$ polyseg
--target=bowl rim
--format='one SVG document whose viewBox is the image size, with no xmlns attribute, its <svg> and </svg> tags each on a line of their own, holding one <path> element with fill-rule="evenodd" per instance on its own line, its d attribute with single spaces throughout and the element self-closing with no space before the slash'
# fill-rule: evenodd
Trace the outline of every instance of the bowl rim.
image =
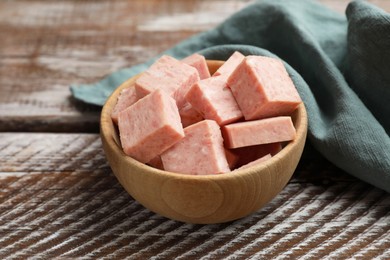
<svg viewBox="0 0 390 260">
<path fill-rule="evenodd" d="M 201 175 L 192 175 L 183 173 L 179 173 L 161 170 L 140 162 L 125 154 L 122 148 L 119 144 L 120 143 L 116 128 L 111 118 L 111 112 L 122 89 L 131 86 L 142 73 L 142 72 L 130 78 L 117 87 L 107 99 L 101 111 L 100 124 L 100 134 L 102 139 L 103 137 L 110 147 L 115 150 L 115 153 L 123 157 L 127 164 L 131 164 L 133 166 L 157 175 L 157 177 L 174 178 L 185 178 L 189 180 L 204 180 L 208 181 L 213 180 L 221 180 L 239 177 L 253 174 L 257 172 L 261 172 L 270 165 L 279 160 L 289 153 L 294 152 L 296 146 L 305 141 L 307 133 L 308 121 L 307 114 L 304 103 L 302 102 L 293 113 L 292 117 L 296 119 L 293 122 L 296 129 L 296 135 L 294 140 L 288 142 L 278 153 L 262 163 L 258 164 L 242 169 L 236 169 L 230 172 L 217 174 Z M 225 61 L 213 60 L 207 60 L 208 64 L 213 63 L 217 63 L 221 64 Z M 297 118 L 301 118 L 300 122 L 296 122 Z"/>
</svg>

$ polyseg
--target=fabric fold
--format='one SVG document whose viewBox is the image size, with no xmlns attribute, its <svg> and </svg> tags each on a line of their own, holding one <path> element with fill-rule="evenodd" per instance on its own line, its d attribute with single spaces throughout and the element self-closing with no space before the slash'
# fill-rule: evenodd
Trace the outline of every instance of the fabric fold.
<svg viewBox="0 0 390 260">
<path fill-rule="evenodd" d="M 164 53 L 180 59 L 197 51 L 210 59 L 225 59 L 237 50 L 246 55 L 261 55 L 278 57 L 283 60 L 305 104 L 309 118 L 309 130 L 308 137 L 313 145 L 329 160 L 347 172 L 390 193 L 390 139 L 385 130 L 389 131 L 390 107 L 383 108 L 388 102 L 390 97 L 389 93 L 390 79 L 388 75 L 390 60 L 388 15 L 372 5 L 361 1 L 352 2 L 347 9 L 347 16 L 335 12 L 314 1 L 306 0 L 298 1 L 267 0 L 256 2 L 232 16 L 216 28 L 194 36 L 180 43 Z M 71 86 L 74 97 L 89 103 L 102 105 L 109 94 L 123 81 L 147 68 L 157 57 L 145 63 L 116 72 L 102 81 L 93 85 Z M 367 41 L 363 39 L 368 36 L 378 36 Z M 371 19 L 383 22 L 375 22 L 370 26 Z M 368 28 L 376 28 L 375 33 Z"/>
<path fill-rule="evenodd" d="M 390 15 L 382 10 L 365 2 L 352 2 L 348 7 L 346 12 L 349 23 L 348 34 L 347 63 L 348 62 L 345 75 L 351 87 L 358 95 L 389 134 L 390 130 L 390 47 Z"/>
</svg>

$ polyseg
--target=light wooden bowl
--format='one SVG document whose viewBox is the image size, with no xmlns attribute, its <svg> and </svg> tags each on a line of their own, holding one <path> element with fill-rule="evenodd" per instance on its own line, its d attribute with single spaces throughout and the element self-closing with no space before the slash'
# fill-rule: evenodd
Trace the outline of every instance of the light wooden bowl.
<svg viewBox="0 0 390 260">
<path fill-rule="evenodd" d="M 172 219 L 185 222 L 202 224 L 211 223 L 220 223 L 235 220 L 246 216 L 258 210 L 277 195 L 284 187 L 290 179 L 300 159 L 305 143 L 307 131 L 307 113 L 302 103 L 292 117 L 297 131 L 296 138 L 285 146 L 280 152 L 270 159 L 259 165 L 225 174 L 196 176 L 175 173 L 159 170 L 139 162 L 124 154 L 121 148 L 117 130 L 112 121 L 110 115 L 121 89 L 131 85 L 135 82 L 136 76 L 123 83 L 109 98 L 103 108 L 101 115 L 101 136 L 105 153 L 112 170 L 121 184 L 132 197 L 144 206 L 152 211 Z M 208 61 L 209 70 L 212 74 L 224 62 L 218 61 Z"/>
</svg>

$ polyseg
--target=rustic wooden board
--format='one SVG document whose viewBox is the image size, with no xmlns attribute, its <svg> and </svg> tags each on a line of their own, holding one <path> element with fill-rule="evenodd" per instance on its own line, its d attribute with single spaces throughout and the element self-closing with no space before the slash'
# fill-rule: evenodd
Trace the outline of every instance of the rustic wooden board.
<svg viewBox="0 0 390 260">
<path fill-rule="evenodd" d="M 1 93 L 0 98 L 0 131 L 98 132 L 99 108 L 78 103 L 72 99 L 68 88 L 71 83 L 87 83 L 94 82 L 110 72 L 142 62 L 182 40 L 196 33 L 214 27 L 230 15 L 248 4 L 250 0 L 202 0 L 192 1 L 168 0 L 102 1 L 74 0 L 68 1 L 19 0 L 15 1 L 0 1 L 0 76 Z M 323 0 L 321 2 L 342 13 L 349 1 Z M 386 0 L 373 0 L 371 1 L 389 11 L 390 3 Z"/>
<path fill-rule="evenodd" d="M 78 103 L 71 98 L 68 88 L 70 83 L 92 82 L 117 69 L 139 63 L 193 34 L 213 27 L 234 12 L 248 4 L 250 0 L 195 0 L 191 1 L 169 0 L 100 1 L 86 0 L 57 1 L 53 0 L 17 0 L 0 2 L 0 132 L 25 131 L 75 132 L 74 134 L 36 133 L 0 133 L 0 258 L 19 259 L 32 258 L 74 258 L 191 259 L 195 258 L 214 259 L 228 258 L 277 259 L 315 259 L 326 258 L 390 259 L 390 195 L 346 174 L 329 163 L 308 145 L 293 178 L 282 192 L 265 207 L 249 217 L 234 222 L 216 225 L 192 225 L 169 220 L 151 212 L 132 199 L 118 183 L 106 162 L 98 135 L 76 132 L 98 132 L 99 108 Z M 334 9 L 342 13 L 349 0 L 319 0 Z M 376 4 L 389 12 L 390 0 L 371 0 Z"/>
<path fill-rule="evenodd" d="M 191 35 L 213 27 L 231 14 L 244 6 L 249 1 L 241 0 L 223 2 L 218 0 L 206 1 L 122 1 L 54 1 L 23 1 L 0 1 L 0 75 L 1 94 L 0 99 L 0 131 L 36 131 L 81 132 L 98 131 L 99 109 L 95 107 L 81 104 L 72 99 L 69 90 L 69 85 L 73 83 L 84 83 L 93 82 L 118 69 L 140 63 L 168 48 Z"/>
<path fill-rule="evenodd" d="M 42 258 L 65 257 L 107 258 L 160 259 L 185 259 L 198 258 L 215 259 L 240 257 L 257 259 L 284 258 L 294 259 L 299 257 L 318 259 L 325 257 L 334 258 L 388 259 L 390 255 L 390 195 L 358 180 L 335 168 L 309 146 L 305 150 L 302 160 L 292 180 L 280 194 L 262 209 L 249 217 L 229 223 L 213 225 L 191 225 L 170 220 L 151 212 L 132 199 L 118 183 L 106 162 L 98 134 L 23 134 L 1 133 L 0 138 L 0 258 L 12 257 L 17 258 L 35 257 Z"/>
</svg>

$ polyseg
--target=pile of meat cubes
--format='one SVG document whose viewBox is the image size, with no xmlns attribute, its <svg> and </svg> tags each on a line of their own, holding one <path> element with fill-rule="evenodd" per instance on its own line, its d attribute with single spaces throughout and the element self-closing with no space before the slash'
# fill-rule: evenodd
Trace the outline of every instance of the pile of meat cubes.
<svg viewBox="0 0 390 260">
<path fill-rule="evenodd" d="M 125 154 L 141 162 L 163 170 L 179 173 L 196 175 L 217 174 L 230 172 L 264 162 L 282 149 L 284 143 L 295 138 L 295 129 L 290 116 L 302 101 L 282 62 L 278 59 L 260 56 L 245 56 L 236 51 L 211 77 L 204 55 L 194 54 L 180 61 L 172 57 L 165 55 L 160 58 L 135 81 L 135 85 L 122 90 L 111 116 L 114 123 L 118 125 L 121 144 Z"/>
</svg>

